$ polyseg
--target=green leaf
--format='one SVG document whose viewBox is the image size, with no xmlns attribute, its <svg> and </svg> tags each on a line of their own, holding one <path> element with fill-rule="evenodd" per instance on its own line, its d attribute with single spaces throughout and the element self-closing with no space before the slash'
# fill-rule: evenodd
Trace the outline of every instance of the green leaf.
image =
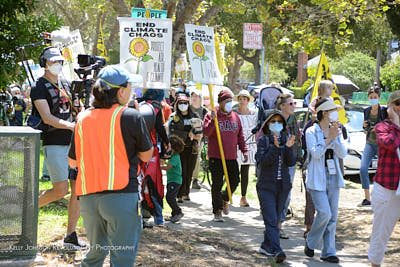
<svg viewBox="0 0 400 267">
<path fill-rule="evenodd" d="M 124 64 L 129 62 L 132 61 L 138 61 L 134 58 L 131 58 L 127 59 L 124 63 Z"/>
<path fill-rule="evenodd" d="M 382 8 L 383 12 L 385 12 L 389 10 L 389 6 L 385 6 Z"/>
<path fill-rule="evenodd" d="M 152 59 L 154 58 L 150 55 L 147 55 L 143 56 L 141 61 L 143 62 L 147 62 L 148 61 L 151 59 Z"/>
<path fill-rule="evenodd" d="M 203 55 L 201 59 L 204 61 L 208 60 L 208 57 L 204 55 L 204 57 Z"/>
</svg>

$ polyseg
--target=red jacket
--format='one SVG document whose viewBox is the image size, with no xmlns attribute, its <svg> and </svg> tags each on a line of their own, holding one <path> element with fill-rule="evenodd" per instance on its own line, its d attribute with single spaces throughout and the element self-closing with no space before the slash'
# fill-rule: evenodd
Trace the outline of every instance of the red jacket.
<svg viewBox="0 0 400 267">
<path fill-rule="evenodd" d="M 245 143 L 241 122 L 239 116 L 234 112 L 228 113 L 230 114 L 225 114 L 219 111 L 219 107 L 216 107 L 219 125 L 225 158 L 227 160 L 235 160 L 237 157 L 237 146 L 243 153 L 247 153 L 248 149 Z M 204 135 L 208 137 L 208 156 L 211 158 L 221 158 L 219 148 L 214 121 L 211 116 L 211 111 L 204 118 L 203 131 Z"/>
</svg>

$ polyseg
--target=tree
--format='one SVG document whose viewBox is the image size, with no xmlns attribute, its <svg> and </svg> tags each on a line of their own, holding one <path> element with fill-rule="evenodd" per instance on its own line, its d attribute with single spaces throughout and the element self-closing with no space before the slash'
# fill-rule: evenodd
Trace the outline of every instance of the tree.
<svg viewBox="0 0 400 267">
<path fill-rule="evenodd" d="M 382 69 L 381 76 L 382 84 L 386 87 L 387 87 L 388 91 L 393 91 L 400 90 L 400 60 L 398 56 L 397 58 L 392 61 L 387 62 L 386 64 Z"/>
<path fill-rule="evenodd" d="M 23 45 L 36 43 L 44 39 L 41 35 L 42 32 L 55 30 L 61 24 L 61 20 L 49 12 L 45 14 L 34 12 L 36 1 L 10 0 L 4 0 L 0 2 L 0 66 L 1 70 L 0 79 L 0 85 L 3 90 L 6 87 L 13 81 L 20 82 L 26 78 L 21 67 L 17 63 L 21 60 L 18 56 L 17 49 Z M 28 58 L 37 58 L 43 46 L 40 45 L 34 48 L 28 46 L 25 50 Z"/>
</svg>

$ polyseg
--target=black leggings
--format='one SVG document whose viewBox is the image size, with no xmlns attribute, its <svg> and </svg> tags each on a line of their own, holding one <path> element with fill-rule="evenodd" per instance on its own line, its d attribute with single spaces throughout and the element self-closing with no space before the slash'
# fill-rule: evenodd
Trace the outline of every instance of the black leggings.
<svg viewBox="0 0 400 267">
<path fill-rule="evenodd" d="M 197 158 L 197 154 L 193 154 L 192 151 L 192 147 L 186 147 L 186 145 L 184 150 L 180 155 L 181 162 L 182 168 L 182 184 L 177 195 L 178 199 L 184 196 L 189 196 L 190 190 L 190 184 L 191 186 L 193 172 L 196 164 Z"/>
<path fill-rule="evenodd" d="M 248 164 L 244 165 L 242 165 L 240 166 L 241 184 L 241 194 L 242 196 L 246 196 L 247 192 L 248 183 L 249 177 L 249 171 L 250 165 Z"/>
</svg>

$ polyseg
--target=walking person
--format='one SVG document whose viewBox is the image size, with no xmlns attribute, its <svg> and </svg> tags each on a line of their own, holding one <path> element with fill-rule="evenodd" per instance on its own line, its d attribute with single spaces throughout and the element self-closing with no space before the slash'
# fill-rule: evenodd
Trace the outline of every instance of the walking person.
<svg viewBox="0 0 400 267">
<path fill-rule="evenodd" d="M 280 110 L 287 123 L 286 131 L 289 137 L 294 136 L 295 138 L 294 149 L 296 156 L 296 161 L 301 162 L 302 158 L 301 134 L 298 122 L 294 113 L 296 103 L 291 95 L 287 94 L 280 94 L 277 99 L 277 103 L 276 106 L 278 110 Z M 290 204 L 291 196 L 291 191 L 289 191 L 282 214 L 281 213 L 279 226 L 280 232 L 280 238 L 284 239 L 288 239 L 289 237 L 282 228 L 282 224 L 285 220 L 288 210 Z M 290 182 L 293 184 L 296 168 L 296 164 L 289 167 Z"/>
<path fill-rule="evenodd" d="M 337 109 L 341 106 L 336 105 L 330 98 L 321 98 L 316 101 L 315 110 L 317 114 L 317 122 L 306 131 L 306 139 L 309 162 L 307 170 L 308 174 L 306 180 L 307 189 L 310 193 L 317 213 L 310 230 L 307 235 L 304 252 L 309 257 L 314 257 L 314 249 L 322 249 L 320 259 L 332 263 L 338 263 L 340 259 L 336 256 L 335 239 L 336 225 L 338 212 L 339 196 L 340 189 L 345 186 L 344 181 L 339 162 L 339 158 L 344 158 L 347 153 L 343 137 L 340 131 L 341 127 L 338 123 L 338 113 Z"/>
<path fill-rule="evenodd" d="M 371 106 L 364 110 L 364 118 L 363 127 L 366 132 L 366 143 L 363 152 L 361 160 L 360 175 L 361 182 L 365 197 L 360 206 L 371 206 L 370 191 L 370 183 L 368 170 L 372 160 L 378 153 L 378 147 L 376 142 L 375 125 L 381 121 L 387 118 L 387 112 L 385 108 L 379 105 L 379 101 L 381 93 L 380 88 L 375 86 L 369 88 L 367 93 L 369 102 Z"/>
<path fill-rule="evenodd" d="M 193 144 L 195 140 L 199 141 L 201 139 L 201 135 L 193 134 L 190 120 L 193 118 L 199 118 L 199 116 L 189 108 L 189 98 L 184 94 L 179 94 L 177 97 L 174 110 L 169 119 L 169 125 L 168 127 L 170 135 L 176 135 L 182 139 L 185 143 L 185 147 L 183 151 L 180 155 L 182 167 L 182 184 L 177 196 L 179 203 L 183 203 L 183 200 L 190 201 L 189 192 L 190 194 L 190 187 L 192 179 L 193 170 L 194 170 L 197 158 L 197 154 L 193 150 Z"/>
<path fill-rule="evenodd" d="M 169 138 L 171 146 L 172 151 L 172 155 L 167 164 L 162 166 L 162 169 L 167 171 L 167 190 L 166 199 L 168 203 L 172 210 L 170 221 L 174 223 L 178 222 L 184 215 L 181 209 L 177 203 L 177 195 L 182 183 L 182 169 L 180 155 L 184 149 L 184 143 L 178 136 L 172 135 Z"/>
<path fill-rule="evenodd" d="M 256 187 L 265 226 L 264 239 L 258 251 L 265 255 L 274 257 L 277 263 L 283 262 L 287 257 L 280 246 L 279 226 L 278 226 L 284 207 L 287 197 L 292 185 L 290 181 L 289 167 L 296 163 L 296 158 L 293 147 L 295 139 L 295 136 L 288 138 L 286 131 L 286 121 L 281 112 L 275 110 L 269 113 L 260 130 L 265 134 L 259 138 L 257 145 L 257 183 Z"/>
<path fill-rule="evenodd" d="M 388 103 L 388 118 L 376 125 L 375 129 L 379 155 L 378 168 L 375 176 L 371 202 L 374 215 L 372 231 L 370 239 L 370 246 L 368 252 L 368 256 L 372 267 L 380 266 L 383 260 L 388 242 L 395 226 L 400 218 L 400 183 L 399 179 L 400 175 L 400 153 L 399 149 L 400 145 L 400 91 L 395 91 L 389 96 Z"/>
<path fill-rule="evenodd" d="M 237 96 L 235 96 L 235 100 L 239 102 L 239 107 L 235 111 L 239 116 L 242 125 L 243 133 L 248 150 L 248 154 L 249 156 L 247 162 L 244 162 L 243 154 L 238 151 L 237 161 L 240 166 L 240 174 L 241 192 L 240 207 L 250 207 L 246 197 L 249 178 L 249 170 L 251 165 L 255 163 L 255 154 L 257 150 L 257 145 L 255 139 L 255 135 L 250 131 L 257 126 L 257 111 L 248 107 L 248 104 L 253 101 L 253 98 L 247 90 L 241 90 Z"/>
<path fill-rule="evenodd" d="M 223 178 L 224 174 L 216 131 L 216 127 L 214 123 L 214 118 L 217 118 L 219 126 L 223 150 L 225 155 L 226 165 L 228 173 L 230 187 L 232 195 L 235 191 L 239 183 L 239 170 L 237 160 L 237 146 L 244 155 L 244 162 L 248 161 L 248 150 L 244 140 L 243 131 L 239 116 L 234 112 L 232 112 L 232 94 L 227 90 L 222 90 L 218 95 L 218 101 L 219 105 L 216 109 L 216 114 L 213 110 L 207 114 L 204 119 L 203 132 L 208 139 L 208 147 L 209 167 L 211 172 L 212 182 L 211 188 L 213 212 L 214 216 L 214 221 L 219 222 L 224 222 L 222 215 L 222 210 L 225 215 L 229 215 L 229 198 L 227 189 L 221 192 L 224 182 Z"/>
<path fill-rule="evenodd" d="M 152 158 L 153 148 L 148 130 L 144 120 L 137 110 L 125 107 L 132 95 L 132 84 L 136 81 L 128 72 L 118 65 L 110 65 L 101 70 L 93 87 L 93 94 L 95 98 L 92 104 L 94 108 L 87 110 L 79 115 L 72 139 L 69 154 L 69 161 L 71 168 L 78 167 L 79 170 L 76 183 L 76 190 L 81 202 L 81 213 L 88 238 L 90 242 L 90 249 L 82 261 L 81 266 L 102 266 L 106 257 L 110 252 L 110 261 L 112 266 L 134 266 L 136 253 L 142 230 L 142 223 L 141 206 L 139 201 L 138 182 L 137 176 L 139 160 L 146 162 Z"/>
</svg>

